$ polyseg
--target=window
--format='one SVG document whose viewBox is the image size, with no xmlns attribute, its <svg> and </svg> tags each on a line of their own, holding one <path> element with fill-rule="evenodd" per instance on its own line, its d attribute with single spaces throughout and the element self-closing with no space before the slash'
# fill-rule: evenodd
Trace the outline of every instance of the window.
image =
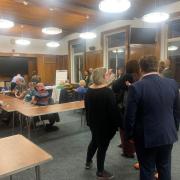
<svg viewBox="0 0 180 180">
<path fill-rule="evenodd" d="M 173 38 L 180 37 L 180 19 L 172 21 L 169 23 L 168 37 L 169 39 Z"/>
<path fill-rule="evenodd" d="M 180 83 L 180 19 L 173 21 L 169 23 L 168 34 L 168 58 L 172 61 L 174 77 L 176 80 L 176 81 Z"/>
<path fill-rule="evenodd" d="M 82 73 L 84 68 L 85 56 L 85 46 L 83 42 L 79 41 L 78 42 L 72 43 L 71 46 L 71 81 L 77 83 L 82 79 Z"/>
<path fill-rule="evenodd" d="M 128 33 L 126 32 L 129 32 L 129 28 L 125 28 L 127 27 L 119 29 L 119 31 L 116 30 L 115 32 L 104 32 L 104 38 L 103 36 L 104 42 L 104 65 L 109 69 L 113 69 L 113 74 L 114 72 L 117 76 L 117 72 L 119 68 L 124 68 L 127 58 L 128 43 L 127 36 Z"/>
</svg>

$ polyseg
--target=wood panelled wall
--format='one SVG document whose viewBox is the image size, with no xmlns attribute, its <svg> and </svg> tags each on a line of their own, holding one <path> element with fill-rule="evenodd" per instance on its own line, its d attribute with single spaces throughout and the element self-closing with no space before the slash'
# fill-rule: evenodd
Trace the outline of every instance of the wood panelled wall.
<svg viewBox="0 0 180 180">
<path fill-rule="evenodd" d="M 37 63 L 36 58 L 32 58 L 28 59 L 28 80 L 30 80 L 32 75 L 33 71 L 36 71 L 37 73 Z"/>
<path fill-rule="evenodd" d="M 129 60 L 136 59 L 134 60 L 139 60 L 141 57 L 151 55 L 155 55 L 156 53 L 156 46 L 154 45 L 144 45 L 140 44 L 142 45 L 130 45 L 130 53 Z"/>
<path fill-rule="evenodd" d="M 41 55 L 37 57 L 37 71 L 40 76 L 43 83 L 49 84 L 51 85 L 55 83 L 56 70 L 68 69 L 68 56 L 66 55 L 62 56 L 48 55 Z"/>
<path fill-rule="evenodd" d="M 151 55 L 156 56 L 159 61 L 160 57 L 160 44 L 161 38 L 160 40 L 161 35 L 160 34 L 160 30 L 158 30 L 157 35 L 157 42 L 153 44 L 134 44 L 130 45 L 129 52 L 129 60 L 135 59 L 139 60 L 141 57 Z"/>
<path fill-rule="evenodd" d="M 93 69 L 98 67 L 102 67 L 103 65 L 103 52 L 101 51 L 90 51 L 92 52 L 87 52 L 86 55 L 85 69 L 88 70 L 89 68 L 93 68 Z"/>
</svg>

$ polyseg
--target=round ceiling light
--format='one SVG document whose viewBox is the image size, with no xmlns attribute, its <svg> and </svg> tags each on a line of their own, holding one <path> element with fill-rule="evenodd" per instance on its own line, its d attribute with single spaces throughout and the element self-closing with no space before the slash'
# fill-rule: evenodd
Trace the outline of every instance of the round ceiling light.
<svg viewBox="0 0 180 180">
<path fill-rule="evenodd" d="M 169 19 L 169 14 L 164 12 L 153 12 L 148 14 L 147 14 L 143 16 L 143 20 L 144 22 L 153 23 L 159 23 L 165 21 Z"/>
<path fill-rule="evenodd" d="M 22 39 L 17 39 L 15 42 L 16 44 L 26 46 L 30 45 L 31 43 L 29 40 L 21 38 Z"/>
<path fill-rule="evenodd" d="M 96 34 L 92 32 L 85 32 L 80 34 L 80 38 L 85 39 L 92 39 L 96 38 Z"/>
<path fill-rule="evenodd" d="M 57 42 L 53 41 L 49 42 L 46 44 L 47 47 L 56 48 L 60 46 L 61 45 Z"/>
<path fill-rule="evenodd" d="M 42 31 L 44 34 L 52 35 L 56 35 L 62 33 L 62 29 L 54 27 L 45 27 L 47 28 L 43 28 Z"/>
<path fill-rule="evenodd" d="M 0 28 L 6 29 L 11 28 L 14 26 L 14 22 L 11 21 L 6 19 L 0 19 Z"/>
<path fill-rule="evenodd" d="M 172 46 L 174 45 L 168 47 L 168 51 L 174 51 L 178 50 L 178 47 L 176 46 Z"/>
<path fill-rule="evenodd" d="M 102 0 L 99 4 L 99 9 L 104 12 L 111 13 L 120 13 L 125 11 L 129 9 L 131 5 L 131 2 L 128 0 Z"/>
</svg>

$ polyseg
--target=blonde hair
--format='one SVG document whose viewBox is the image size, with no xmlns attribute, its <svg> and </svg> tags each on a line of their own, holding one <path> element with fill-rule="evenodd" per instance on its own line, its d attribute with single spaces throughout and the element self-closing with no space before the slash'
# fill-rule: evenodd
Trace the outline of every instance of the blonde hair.
<svg viewBox="0 0 180 180">
<path fill-rule="evenodd" d="M 85 80 L 80 80 L 79 83 L 80 86 L 86 86 L 86 84 Z"/>
<path fill-rule="evenodd" d="M 98 68 L 97 68 L 93 70 L 92 79 L 93 79 L 93 83 L 97 85 L 100 85 L 105 83 L 106 82 L 105 79 L 106 68 L 102 67 Z"/>
</svg>

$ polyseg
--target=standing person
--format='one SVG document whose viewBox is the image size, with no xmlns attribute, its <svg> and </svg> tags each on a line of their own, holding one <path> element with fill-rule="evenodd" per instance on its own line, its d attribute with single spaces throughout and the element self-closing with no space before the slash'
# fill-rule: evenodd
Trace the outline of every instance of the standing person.
<svg viewBox="0 0 180 180">
<path fill-rule="evenodd" d="M 167 78 L 171 78 L 172 80 L 173 76 L 172 67 L 172 62 L 168 59 L 166 60 L 165 61 L 165 67 L 163 71 L 162 72 L 162 76 Z"/>
<path fill-rule="evenodd" d="M 87 153 L 86 164 L 86 169 L 90 169 L 92 166 L 92 161 L 93 157 L 97 150 L 97 172 L 96 174 L 98 179 L 104 179 L 108 180 L 113 178 L 113 175 L 104 169 L 104 163 L 106 154 L 110 141 L 113 137 L 115 135 L 117 123 L 116 125 L 116 107 L 115 98 L 113 94 L 112 90 L 106 87 L 106 82 L 105 77 L 106 69 L 104 68 L 98 68 L 93 71 L 93 75 L 92 78 L 94 83 L 91 85 L 87 91 L 85 98 L 85 103 L 86 115 L 87 123 L 90 128 L 92 137 L 91 141 L 88 147 Z"/>
<path fill-rule="evenodd" d="M 127 62 L 125 71 L 126 71 L 124 75 L 120 78 L 113 82 L 112 89 L 116 96 L 116 100 L 118 108 L 119 129 L 121 142 L 122 152 L 123 150 L 122 156 L 128 158 L 134 158 L 135 148 L 134 149 L 134 144 L 129 142 L 125 137 L 124 124 L 125 113 L 127 97 L 129 85 L 136 81 L 140 78 L 140 73 L 139 64 L 137 60 L 131 60 Z"/>
<path fill-rule="evenodd" d="M 113 74 L 113 69 L 108 69 L 108 70 L 105 75 L 105 78 L 108 86 L 110 87 L 115 79 L 116 77 L 114 73 Z"/>
<path fill-rule="evenodd" d="M 93 68 L 89 68 L 88 73 L 88 77 L 86 83 L 87 83 L 87 87 L 93 84 L 92 74 L 93 72 Z"/>
<path fill-rule="evenodd" d="M 159 64 L 159 70 L 158 70 L 160 75 L 162 75 L 163 72 L 166 67 L 165 61 L 160 61 Z"/>
<path fill-rule="evenodd" d="M 85 70 L 83 74 L 83 79 L 86 83 L 86 88 L 88 85 L 88 71 Z"/>
<path fill-rule="evenodd" d="M 124 68 L 122 67 L 121 67 L 117 69 L 117 75 L 116 79 L 117 79 L 123 76 L 124 72 Z"/>
<path fill-rule="evenodd" d="M 41 82 L 41 79 L 39 75 L 37 75 L 36 71 L 33 71 L 32 74 L 31 78 L 31 82 L 36 83 L 36 84 Z"/>
<path fill-rule="evenodd" d="M 179 92 L 175 81 L 171 79 L 161 77 L 157 72 L 158 70 L 158 62 L 155 57 L 151 56 L 141 58 L 140 63 L 140 68 L 143 76 L 141 80 L 133 84 L 129 88 L 127 103 L 127 108 L 125 126 L 126 134 L 128 139 L 135 142 L 136 151 L 139 163 L 140 163 L 140 180 L 153 180 L 154 176 L 155 166 L 159 175 L 159 180 L 171 180 L 171 153 L 174 141 L 177 141 L 177 130 L 179 126 L 178 97 Z"/>
<path fill-rule="evenodd" d="M 14 76 L 11 81 L 11 90 L 12 92 L 15 88 L 17 84 L 16 83 L 17 80 L 20 79 L 23 81 L 24 81 L 24 78 L 20 75 L 22 74 L 18 74 Z"/>
</svg>

